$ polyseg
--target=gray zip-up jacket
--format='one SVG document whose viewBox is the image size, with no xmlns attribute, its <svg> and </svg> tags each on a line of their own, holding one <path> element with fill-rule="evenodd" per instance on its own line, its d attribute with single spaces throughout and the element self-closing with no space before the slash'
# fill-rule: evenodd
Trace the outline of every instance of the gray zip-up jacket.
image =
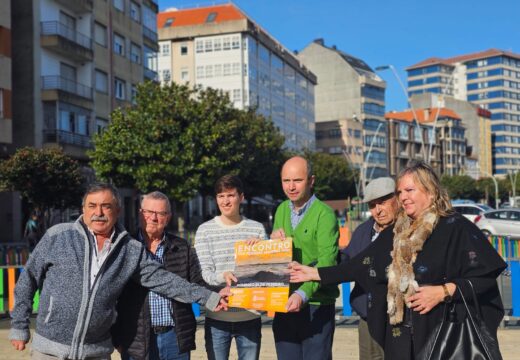
<svg viewBox="0 0 520 360">
<path fill-rule="evenodd" d="M 201 286 L 193 284 L 166 270 L 157 262 L 147 259 L 142 243 L 130 237 L 120 225 L 116 225 L 116 233 L 109 253 L 91 287 L 90 280 L 90 266 L 94 243 L 87 234 L 87 230 L 80 217 L 76 222 L 56 225 L 49 229 L 35 248 L 18 280 L 15 289 L 15 305 L 10 317 L 12 317 L 10 339 L 29 341 L 29 322 L 34 294 L 40 288 L 40 302 L 32 348 L 40 352 L 56 356 L 60 358 L 83 359 L 87 357 L 106 356 L 113 351 L 110 335 L 110 328 L 116 318 L 115 305 L 127 281 L 133 281 L 162 295 L 183 302 L 196 302 L 213 310 L 219 304 L 220 296 Z"/>
</svg>

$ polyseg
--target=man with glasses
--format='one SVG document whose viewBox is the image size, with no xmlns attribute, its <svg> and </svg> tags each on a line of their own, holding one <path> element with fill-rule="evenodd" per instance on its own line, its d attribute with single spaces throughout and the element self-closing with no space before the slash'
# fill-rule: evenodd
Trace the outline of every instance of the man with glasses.
<svg viewBox="0 0 520 360">
<path fill-rule="evenodd" d="M 190 358 L 190 351 L 195 349 L 195 342 L 196 322 L 191 305 L 166 298 L 135 283 L 128 283 L 118 303 L 118 319 L 112 330 L 114 346 L 120 350 L 123 360 L 184 360 Z M 191 282 L 204 285 L 201 275 L 200 267 L 194 250 L 186 240 L 172 234 L 165 230 L 172 216 L 170 201 L 167 196 L 159 191 L 155 191 L 143 196 L 141 201 L 140 216 L 140 228 L 136 238 L 143 243 L 148 257 L 164 265 L 165 269 Z"/>
<path fill-rule="evenodd" d="M 197 302 L 213 310 L 226 309 L 226 304 L 220 295 L 196 284 L 192 284 L 179 276 L 167 271 L 157 262 L 147 258 L 143 244 L 133 239 L 117 221 L 121 208 L 121 201 L 117 189 L 109 184 L 96 183 L 90 186 L 83 198 L 83 213 L 76 222 L 59 224 L 49 228 L 32 253 L 15 287 L 15 300 L 9 337 L 16 350 L 23 350 L 30 337 L 29 326 L 35 292 L 40 289 L 40 299 L 35 332 L 33 336 L 31 358 L 35 360 L 69 359 L 108 360 L 113 350 L 110 329 L 116 318 L 116 303 L 126 284 L 133 281 L 166 297 L 186 302 Z M 221 294 L 230 294 L 224 290 Z"/>
<path fill-rule="evenodd" d="M 351 242 L 341 253 L 342 261 L 346 262 L 353 258 L 375 241 L 381 232 L 393 224 L 397 216 L 398 208 L 397 199 L 395 195 L 395 183 L 392 178 L 382 177 L 373 180 L 366 186 L 364 194 L 363 202 L 367 203 L 372 217 L 357 227 L 352 236 Z M 384 357 L 384 351 L 371 336 L 368 330 L 367 319 L 368 295 L 357 283 L 350 296 L 350 300 L 351 306 L 360 317 L 358 328 L 359 360 L 382 360 Z"/>
<path fill-rule="evenodd" d="M 236 176 L 232 175 L 225 175 L 216 182 L 215 187 L 216 201 L 221 214 L 199 226 L 195 238 L 195 246 L 200 263 L 204 280 L 209 284 L 218 288 L 230 285 L 232 281 L 237 281 L 233 274 L 235 266 L 234 255 L 234 245 L 237 241 L 246 240 L 252 243 L 258 240 L 267 238 L 263 225 L 258 222 L 246 218 L 240 214 L 240 205 L 244 198 L 242 181 Z M 205 343 L 208 359 L 213 360 L 228 360 L 232 339 L 235 338 L 239 360 L 253 360 L 259 358 L 261 339 L 261 320 L 258 314 L 244 309 L 230 308 L 226 314 L 207 311 L 205 322 Z"/>
</svg>

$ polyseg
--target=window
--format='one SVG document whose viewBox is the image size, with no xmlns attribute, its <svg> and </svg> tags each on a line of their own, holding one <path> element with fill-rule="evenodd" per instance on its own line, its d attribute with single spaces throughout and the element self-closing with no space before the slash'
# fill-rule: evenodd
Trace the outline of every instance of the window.
<svg viewBox="0 0 520 360">
<path fill-rule="evenodd" d="M 187 43 L 182 43 L 180 47 L 180 51 L 181 55 L 187 55 L 188 53 L 188 47 Z"/>
<path fill-rule="evenodd" d="M 175 18 L 167 18 L 167 19 L 163 27 L 171 27 L 171 26 L 174 22 Z"/>
<path fill-rule="evenodd" d="M 239 102 L 241 99 L 241 93 L 240 89 L 233 89 L 233 102 Z"/>
<path fill-rule="evenodd" d="M 113 47 L 113 51 L 118 54 L 122 56 L 126 55 L 125 54 L 125 41 L 124 37 L 121 36 L 115 33 L 114 32 L 113 40 L 114 42 Z"/>
<path fill-rule="evenodd" d="M 170 54 L 170 44 L 168 43 L 166 43 L 161 45 L 161 55 L 165 56 L 169 56 Z"/>
<path fill-rule="evenodd" d="M 214 41 L 214 51 L 221 51 L 222 49 L 222 39 L 218 38 L 215 38 Z"/>
<path fill-rule="evenodd" d="M 206 65 L 205 70 L 205 77 L 208 78 L 212 78 L 213 76 L 213 65 Z"/>
<path fill-rule="evenodd" d="M 125 92 L 126 85 L 125 81 L 121 80 L 122 79 L 115 78 L 114 84 L 115 94 L 115 98 L 121 100 L 125 100 L 126 98 L 126 90 Z"/>
<path fill-rule="evenodd" d="M 130 58 L 132 62 L 139 64 L 141 63 L 141 47 L 133 43 L 131 43 L 131 51 Z"/>
<path fill-rule="evenodd" d="M 107 28 L 103 25 L 99 23 L 96 22 L 94 26 L 94 39 L 96 43 L 102 46 L 107 47 Z"/>
<path fill-rule="evenodd" d="M 182 69 L 181 72 L 181 80 L 184 81 L 189 81 L 189 71 L 186 69 Z"/>
<path fill-rule="evenodd" d="M 210 23 L 215 21 L 217 14 L 216 12 L 213 12 L 209 13 L 206 19 L 206 23 Z"/>
<path fill-rule="evenodd" d="M 221 64 L 218 64 L 214 65 L 214 76 L 217 77 L 223 76 L 222 75 L 222 66 Z"/>
<path fill-rule="evenodd" d="M 223 40 L 223 50 L 230 50 L 231 46 L 231 41 L 229 37 L 225 37 Z"/>
<path fill-rule="evenodd" d="M 124 0 L 113 0 L 113 4 L 115 8 L 123 12 L 124 12 Z"/>
<path fill-rule="evenodd" d="M 200 79 L 200 78 L 204 78 L 204 66 L 197 66 L 196 71 L 196 77 Z"/>
<path fill-rule="evenodd" d="M 213 44 L 212 40 L 205 40 L 204 46 L 205 50 L 205 52 L 212 52 L 213 50 Z"/>
<path fill-rule="evenodd" d="M 130 17 L 135 21 L 139 23 L 140 23 L 141 17 L 141 15 L 140 6 L 136 3 L 132 1 L 130 3 Z"/>
<path fill-rule="evenodd" d="M 228 63 L 223 65 L 223 74 L 224 76 L 228 76 L 231 75 L 231 64 Z"/>
<path fill-rule="evenodd" d="M 162 71 L 162 77 L 164 82 L 168 82 L 171 81 L 171 73 L 169 69 L 166 69 Z"/>
<path fill-rule="evenodd" d="M 103 132 L 108 125 L 108 120 L 101 118 L 96 118 L 96 133 L 100 134 L 103 133 Z"/>
<path fill-rule="evenodd" d="M 196 53 L 202 53 L 204 49 L 204 44 L 202 40 L 198 40 L 197 42 L 196 40 Z"/>
<path fill-rule="evenodd" d="M 134 84 L 132 84 L 131 87 L 131 101 L 133 105 L 137 104 L 137 86 Z"/>
<path fill-rule="evenodd" d="M 108 93 L 108 77 L 107 73 L 104 72 L 96 69 L 95 72 L 95 87 L 96 91 L 104 93 Z"/>
<path fill-rule="evenodd" d="M 232 68 L 233 70 L 232 71 L 233 75 L 240 75 L 240 63 L 233 63 L 233 68 Z"/>
<path fill-rule="evenodd" d="M 232 45 L 231 43 L 232 49 L 239 49 L 240 47 L 240 37 L 238 36 L 233 36 L 232 39 Z"/>
</svg>

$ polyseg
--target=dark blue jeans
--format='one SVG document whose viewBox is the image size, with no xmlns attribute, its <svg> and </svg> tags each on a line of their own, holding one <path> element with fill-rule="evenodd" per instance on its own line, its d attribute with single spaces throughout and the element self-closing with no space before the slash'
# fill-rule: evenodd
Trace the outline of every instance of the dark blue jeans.
<svg viewBox="0 0 520 360">
<path fill-rule="evenodd" d="M 325 305 L 321 306 L 313 305 L 307 305 L 300 312 L 290 313 L 276 313 L 273 322 L 273 330 L 277 355 L 278 360 L 294 359 L 299 360 L 332 359 L 332 345 L 335 327 L 335 305 Z"/>
<path fill-rule="evenodd" d="M 228 360 L 232 339 L 235 338 L 239 360 L 257 360 L 259 357 L 261 341 L 261 318 L 239 322 L 231 322 L 214 320 L 206 317 L 205 322 L 205 343 L 207 355 L 209 360 Z"/>
<path fill-rule="evenodd" d="M 174 328 L 164 333 L 156 334 L 152 332 L 151 337 L 150 349 L 149 356 L 149 360 L 190 360 L 190 352 L 187 352 L 179 354 L 179 350 L 178 346 L 176 333 Z M 122 360 L 135 360 L 125 352 L 123 352 L 122 356 Z"/>
</svg>

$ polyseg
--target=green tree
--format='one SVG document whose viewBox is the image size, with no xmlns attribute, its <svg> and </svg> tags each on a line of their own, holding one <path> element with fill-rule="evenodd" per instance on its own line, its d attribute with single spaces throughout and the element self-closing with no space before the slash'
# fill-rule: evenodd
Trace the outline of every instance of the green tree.
<svg viewBox="0 0 520 360">
<path fill-rule="evenodd" d="M 226 95 L 214 89 L 192 89 L 184 85 L 172 84 L 163 86 L 150 82 L 138 86 L 135 106 L 114 111 L 111 116 L 111 123 L 103 133 L 94 138 L 95 149 L 89 153 L 92 165 L 99 177 L 112 180 L 116 185 L 135 188 L 143 192 L 159 189 L 175 200 L 178 209 L 198 192 L 204 195 L 211 194 L 214 182 L 220 176 L 227 173 L 234 173 L 248 179 L 278 153 L 283 139 L 270 122 L 250 111 L 242 111 L 234 108 Z"/>
<path fill-rule="evenodd" d="M 476 186 L 476 180 L 467 175 L 456 175 L 452 176 L 446 175 L 441 176 L 441 183 L 446 189 L 451 199 L 469 199 L 477 201 L 482 197 Z"/>
<path fill-rule="evenodd" d="M 314 189 L 315 193 L 320 199 L 329 200 L 333 200 L 344 199 L 356 196 L 355 181 L 357 174 L 348 164 L 343 158 L 325 153 L 319 152 L 310 152 L 308 150 L 305 154 L 306 158 L 310 160 L 313 168 L 313 172 L 316 177 Z"/>
<path fill-rule="evenodd" d="M 50 209 L 62 209 L 79 206 L 84 189 L 83 179 L 78 163 L 66 155 L 59 149 L 54 148 L 48 149 L 37 149 L 29 147 L 19 149 L 13 156 L 0 163 L 0 190 L 20 192 L 22 198 L 32 209 L 44 215 L 44 228 L 49 227 Z"/>
</svg>

